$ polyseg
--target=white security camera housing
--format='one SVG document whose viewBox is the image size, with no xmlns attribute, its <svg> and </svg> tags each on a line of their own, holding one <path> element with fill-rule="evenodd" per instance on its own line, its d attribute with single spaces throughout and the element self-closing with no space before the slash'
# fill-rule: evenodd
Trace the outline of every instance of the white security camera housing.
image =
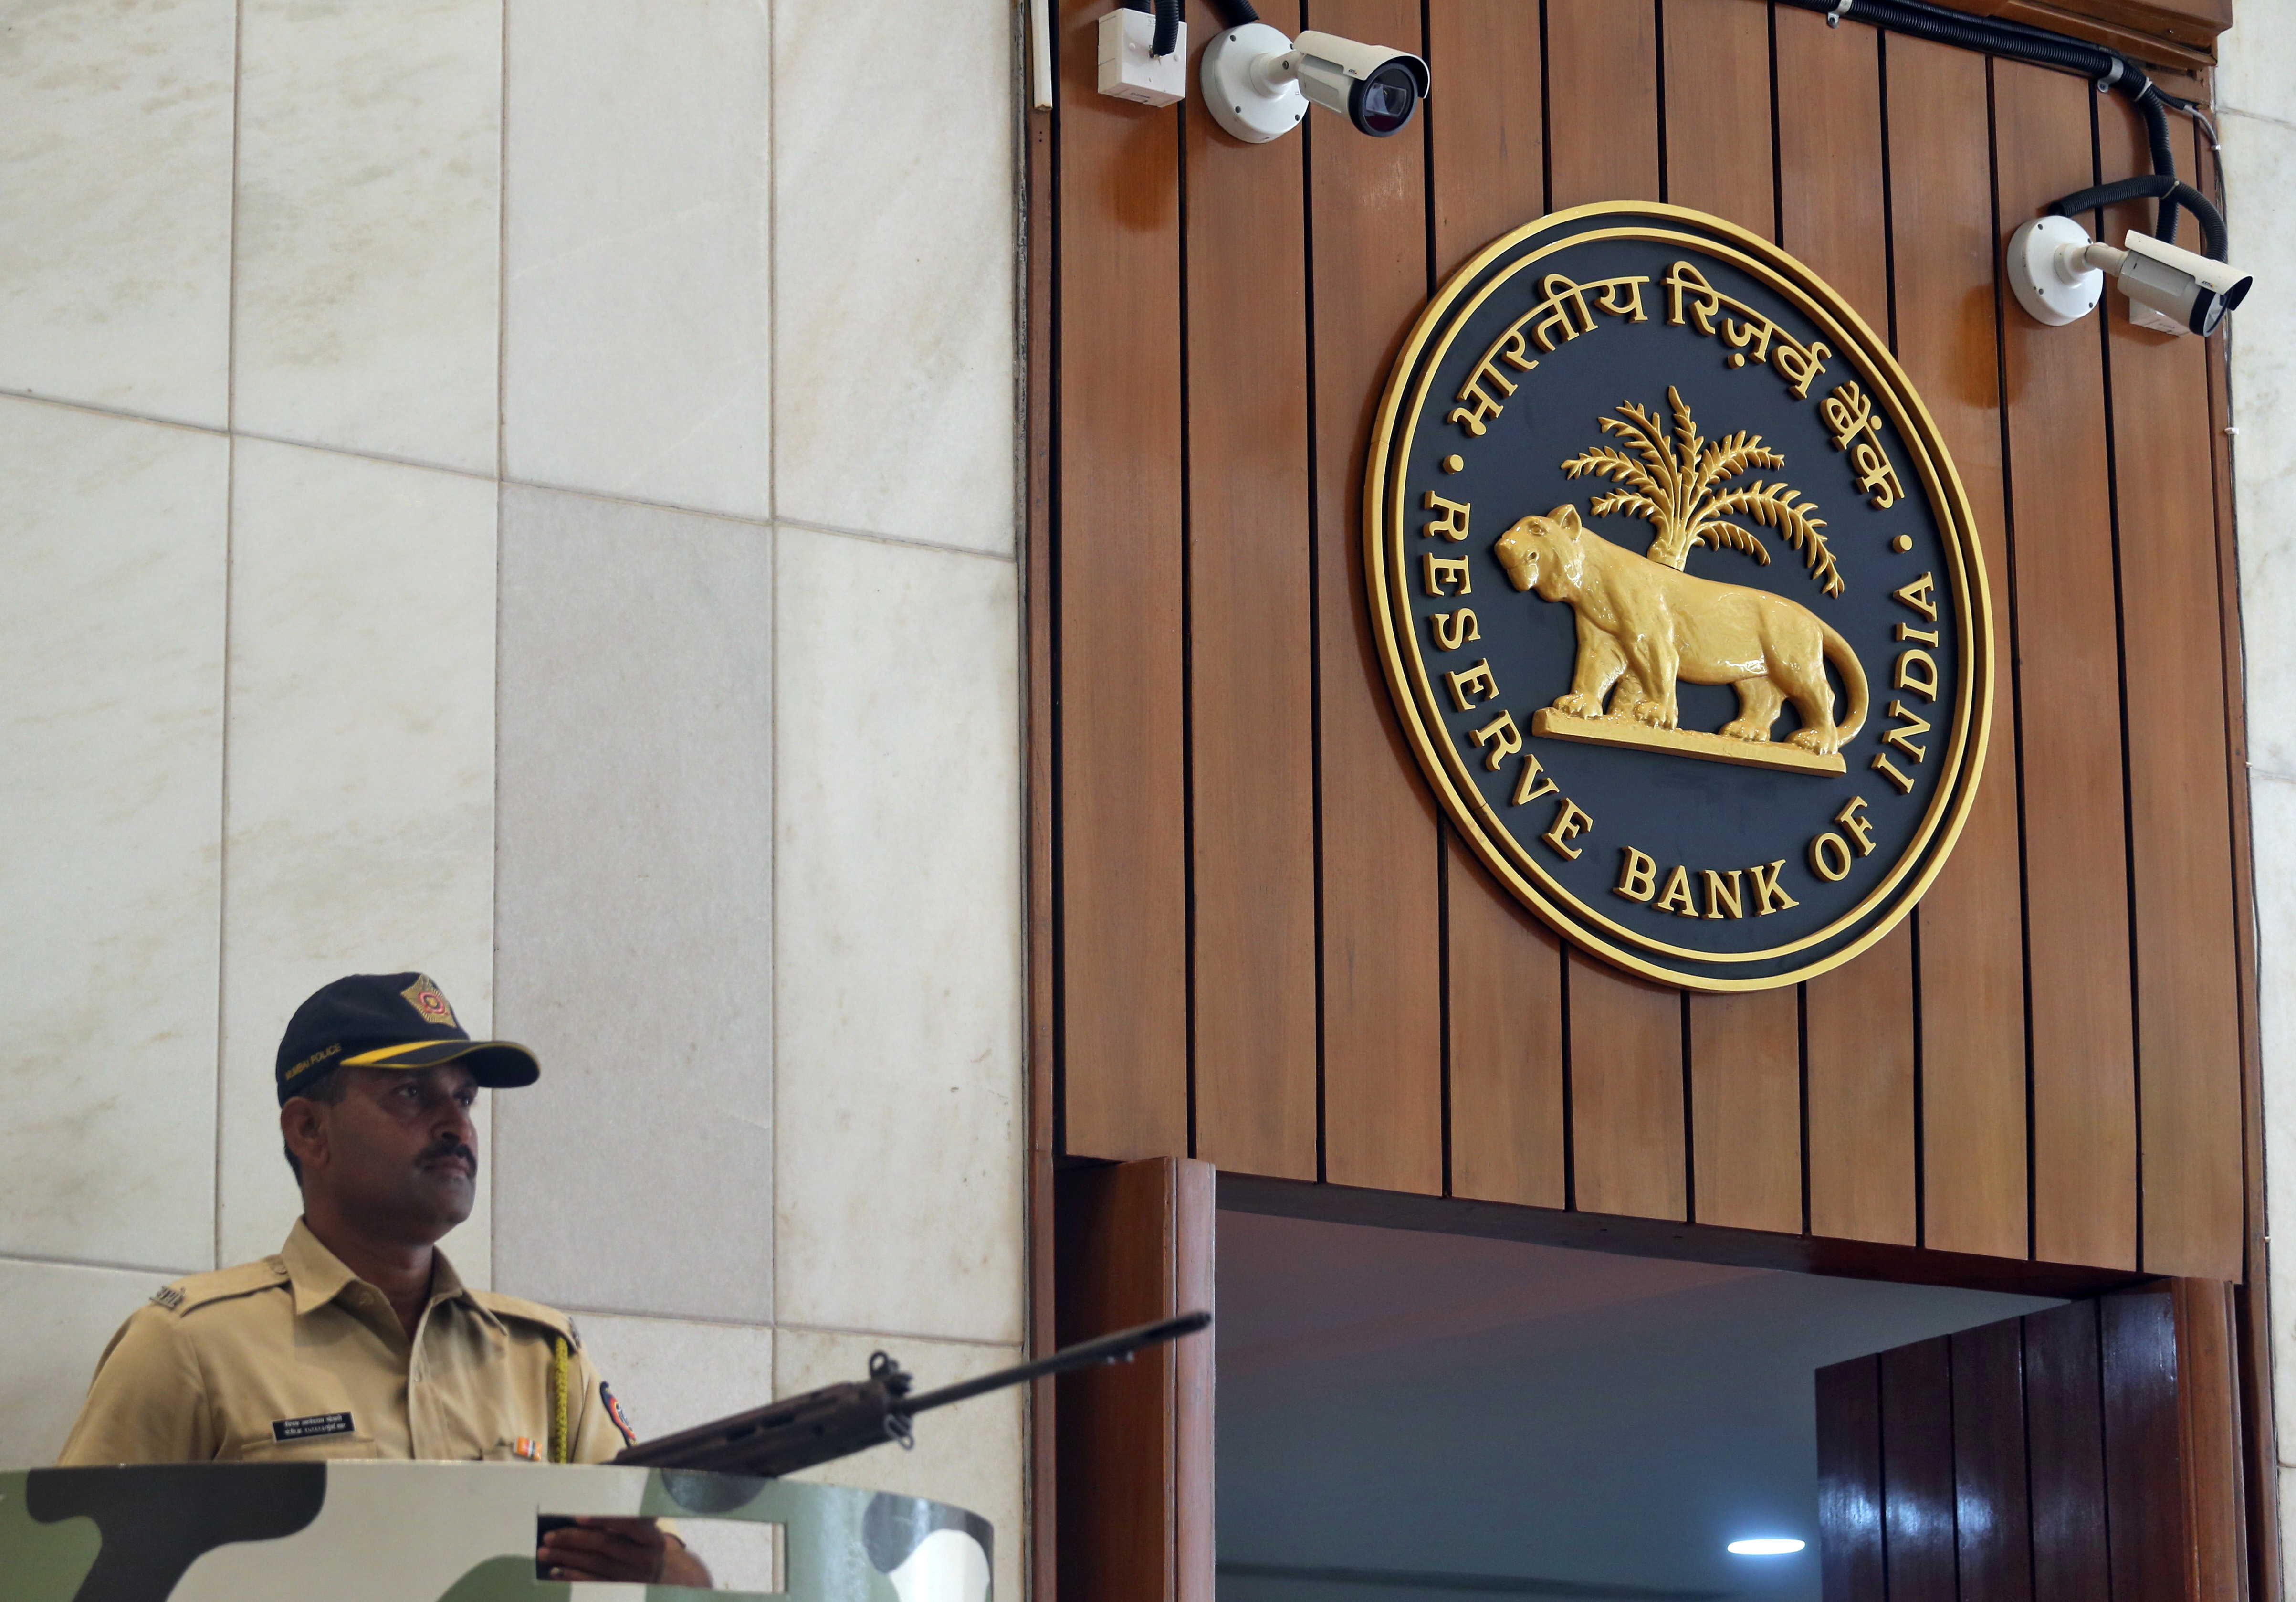
<svg viewBox="0 0 2296 1602">
<path fill-rule="evenodd" d="M 1310 30 L 1292 40 L 1268 24 L 1254 23 L 1217 34 L 1204 51 L 1201 73 L 1206 102 L 1221 127 L 1245 143 L 1266 143 L 1298 126 L 1310 102 L 1347 116 L 1356 128 L 1373 136 L 1386 137 L 1406 127 L 1431 86 L 1427 64 L 1414 54 Z"/>
<path fill-rule="evenodd" d="M 2131 230 L 2125 237 L 2125 251 L 2120 263 L 2097 263 L 2116 273 L 2119 284 L 2130 300 L 2131 324 L 2169 333 L 2193 333 L 2205 336 L 2213 332 L 2224 315 L 2242 303 L 2252 283 L 2251 276 L 2237 272 L 2230 265 Z"/>
<path fill-rule="evenodd" d="M 2245 296 L 2253 280 L 2226 264 L 2134 231 L 2126 235 L 2125 249 L 2091 240 L 2086 229 L 2070 217 L 2050 216 L 2025 223 L 2013 235 L 2006 256 L 2010 281 L 2020 305 L 2037 320 L 2054 326 L 2072 323 L 2095 309 L 2110 273 L 2129 300 L 2130 324 L 2164 333 L 2209 334 Z"/>
</svg>

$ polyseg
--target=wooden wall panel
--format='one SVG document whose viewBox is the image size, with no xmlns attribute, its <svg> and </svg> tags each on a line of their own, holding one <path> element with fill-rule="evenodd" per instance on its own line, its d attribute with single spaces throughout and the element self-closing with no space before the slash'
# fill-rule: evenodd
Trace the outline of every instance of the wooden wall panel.
<svg viewBox="0 0 2296 1602">
<path fill-rule="evenodd" d="M 1918 1239 L 1914 1083 L 1916 1060 L 1911 929 L 1902 925 L 1858 960 L 1805 985 L 1809 1229 L 1820 1235 L 1910 1245 Z M 1820 15 L 1788 8 L 1775 12 L 1782 244 L 1827 278 L 1885 341 L 1891 324 L 1878 35 L 1856 24 L 1828 29 Z"/>
<path fill-rule="evenodd" d="M 2109 1537 L 2114 1590 L 2117 1596 L 2174 1598 L 2183 1590 L 2185 1553 L 2182 1538 L 2185 1519 L 2177 1398 L 2178 1371 L 2172 1286 L 2161 1281 L 2143 1290 L 2101 1298 L 2097 1303 L 2107 1496 L 2111 1513 Z"/>
<path fill-rule="evenodd" d="M 1548 59 L 1549 206 L 1561 209 L 1604 199 L 1661 199 L 1658 136 L 1659 79 L 1654 9 L 1638 0 L 1545 0 Z"/>
<path fill-rule="evenodd" d="M 1745 0 L 1661 0 L 1666 144 L 1665 200 L 1718 215 L 1767 239 L 1775 237 L 1775 224 L 1769 7 Z"/>
<path fill-rule="evenodd" d="M 1160 1347 L 1128 1362 L 1073 1373 L 1058 1378 L 1057 1450 L 1066 1481 L 1090 1492 L 1063 1497 L 1058 1506 L 1057 1563 L 1061 1596 L 1123 1602 L 1215 1602 L 1213 1450 L 1214 1343 L 1207 1334 Z M 1165 1158 L 1068 1171 L 1057 1181 L 1058 1338 L 1062 1345 L 1199 1309 L 1211 1310 L 1215 1282 L 1215 1174 L 1208 1163 Z"/>
<path fill-rule="evenodd" d="M 1726 1227 L 1798 1233 L 1804 1226 L 1802 1066 L 1800 990 L 1792 987 L 1745 995 L 1690 997 L 1691 1134 L 1696 1221 Z"/>
<path fill-rule="evenodd" d="M 1450 1035 L 1450 1195 L 1554 1209 L 1568 1205 L 1562 1057 L 1562 957 L 1560 940 L 1498 888 L 1456 834 L 1447 836 L 1449 955 L 1447 975 Z"/>
<path fill-rule="evenodd" d="M 1499 887 L 1447 828 L 1444 890 L 1447 910 L 1450 1188 L 1457 1195 L 1553 1208 L 1566 1204 L 1560 941 Z M 1429 10 L 1429 61 L 1447 87 L 1427 109 L 1434 256 L 1439 274 L 1448 274 L 1481 247 L 1544 211 L 1545 161 L 1538 14 L 1518 0 L 1463 0 Z"/>
<path fill-rule="evenodd" d="M 2212 440 L 2191 423 L 2208 411 L 2208 348 L 2199 340 L 2136 330 L 2121 314 L 2127 303 L 2112 295 L 2109 353 L 2128 731 L 2129 857 L 2134 914 L 2144 1266 L 2156 1273 L 2229 1279 L 2239 1277 L 2243 1178 L 2236 1166 L 2210 1157 L 2239 1139 L 2239 1014 L 2222 674 L 2202 668 L 2219 653 Z M 2102 109 L 2104 167 L 2112 172 L 2146 158 L 2142 120 L 2116 103 Z M 2107 216 L 2108 237 L 2152 227 L 2152 207 L 2121 207 Z M 2180 163 L 2198 157 L 2189 130 L 2180 127 Z M 2187 218 L 2182 242 L 2195 245 L 2196 225 Z"/>
<path fill-rule="evenodd" d="M 1314 658 L 1309 597 L 1297 579 L 1309 560 L 1303 141 L 1247 146 L 1218 129 L 1198 100 L 1185 103 L 1188 370 L 1216 381 L 1191 385 L 1187 409 L 1189 688 L 1193 863 L 1193 983 L 1196 1156 L 1244 1172 L 1314 1179 L 1316 1168 Z M 1296 5 L 1272 2 L 1264 18 L 1288 33 L 1298 31 Z M 1193 37 L 1218 26 L 1201 4 L 1187 12 Z"/>
<path fill-rule="evenodd" d="M 1948 1340 L 1939 1336 L 1881 1354 L 1882 1426 L 1887 1498 L 1884 1516 L 1888 1602 L 1956 1602 L 1957 1593 L 1954 1442 L 1956 1412 Z"/>
<path fill-rule="evenodd" d="M 2021 1325 L 2008 1319 L 1950 1335 L 1956 1497 L 1956 1541 L 1963 1602 L 2034 1602 L 2024 1409 Z"/>
<path fill-rule="evenodd" d="M 1822 1585 L 1830 1602 L 2023 1602 L 2075 1597 L 2163 1602 L 2233 1602 L 2247 1594 L 2240 1565 L 2236 1455 L 2229 1434 L 2218 1434 L 2200 1461 L 2181 1421 L 2187 1412 L 2226 1422 L 2228 1287 L 2188 1280 L 2161 1281 L 1837 1364 L 1816 1374 Z"/>
<path fill-rule="evenodd" d="M 2011 305 L 2004 315 L 2013 575 L 2027 878 L 2035 1253 L 2046 1259 L 2133 1267 L 2136 1257 L 2135 1062 L 2128 998 L 2128 885 L 2119 694 L 2120 648 L 2112 564 L 2101 327 L 2046 328 Z M 2095 177 L 2088 124 L 2095 92 L 2079 79 L 2011 62 L 1994 64 L 1997 168 L 2003 248 L 2012 225 Z"/>
<path fill-rule="evenodd" d="M 1434 802 L 1400 734 L 1368 630 L 1359 524 L 1365 445 L 1387 371 L 1427 290 L 1423 119 L 1401 133 L 1378 141 L 1312 119 L 1305 130 L 1314 259 L 1311 267 L 1314 366 L 1316 598 L 1318 622 L 1324 1177 L 1335 1183 L 1432 1193 L 1442 1188 L 1440 837 Z M 1417 39 L 1420 11 L 1406 0 L 1312 0 L 1302 22 L 1353 38 Z"/>
<path fill-rule="evenodd" d="M 1185 1152 L 1188 1130 L 1185 801 L 1183 735 L 1179 306 L 1173 291 L 1180 257 L 1177 116 L 1096 94 L 1095 0 L 1069 0 L 1061 7 L 1062 89 L 1059 180 L 1062 222 L 1059 331 L 1058 639 L 1093 645 L 1060 653 L 1058 845 L 1065 935 L 1061 960 L 1065 1061 L 1090 1066 L 1065 1083 L 1065 1127 L 1071 1147 L 1116 1158 Z"/>
<path fill-rule="evenodd" d="M 1997 676 L 1990 752 L 1956 850 L 1916 911 L 1923 1013 L 1923 1242 L 1939 1249 L 2017 1257 L 2028 1251 L 2025 970 L 2021 898 L 2009 890 L 2022 878 L 2016 713 L 2007 670 Z M 2003 475 L 1988 71 L 1983 58 L 1948 47 L 1892 36 L 1885 65 L 1893 104 L 1930 107 L 1930 115 L 1893 119 L 1890 147 L 1898 355 L 1948 441 L 1977 521 L 1994 607 L 1997 653 L 2005 663 L 2013 637 Z"/>
<path fill-rule="evenodd" d="M 1572 954 L 1568 957 L 1567 980 L 1572 1023 L 1570 1037 L 1572 1205 L 1589 1212 L 1676 1220 L 1688 1216 L 1682 1071 L 1682 997 L 1679 991 L 1657 986 Z"/>
<path fill-rule="evenodd" d="M 1699 1221 L 1786 1232 L 1803 1228 L 1800 1023 L 1798 991 L 1792 988 L 1733 997 L 1689 997 L 1689 1089 L 1693 1205 Z M 1730 219 L 1764 238 L 1775 237 L 1769 8 L 1741 0 L 1664 0 L 1662 11 L 1666 144 L 1665 199 Z"/>
<path fill-rule="evenodd" d="M 1403 136 L 1369 141 L 1321 111 L 1284 141 L 1245 149 L 1211 129 L 1200 105 L 1150 112 L 1093 93 L 1089 11 L 1066 6 L 1054 149 L 1032 172 L 1033 248 L 1054 251 L 1030 328 L 1056 355 L 1032 371 L 1032 453 L 1046 462 L 1048 511 L 1031 521 L 1032 673 L 1032 1037 L 1057 1064 L 1055 1145 L 1070 1159 L 1196 1154 L 1240 1173 L 1955 1253 L 2228 1276 L 2243 1271 L 2249 949 L 2241 942 L 2238 633 L 2216 499 L 2224 471 L 2202 404 L 2221 380 L 2202 343 L 2133 334 L 2122 310 L 2065 331 L 2031 325 L 1996 283 L 2005 234 L 2054 195 L 2136 161 L 2135 122 L 2075 79 L 1746 0 L 1284 0 L 1273 20 L 1422 46 L 1436 67 L 1436 96 Z M 1841 971 L 1794 992 L 1690 1000 L 1564 951 L 1450 836 L 1398 731 L 1366 626 L 1359 544 L 1363 444 L 1397 343 L 1439 278 L 1545 206 L 1667 197 L 1776 234 L 1889 333 L 1958 461 L 1986 551 L 2005 676 L 1984 780 L 1953 859 L 1909 924 Z"/>
<path fill-rule="evenodd" d="M 1431 99 L 1423 110 L 1430 148 L 1436 274 L 1447 278 L 1485 244 L 1535 219 L 1546 209 L 1543 69 L 1538 12 L 1517 0 L 1448 0 L 1428 10 L 1427 59 L 1445 86 L 1439 100 Z"/>
<path fill-rule="evenodd" d="M 1808 1054 L 1809 1230 L 1817 1235 L 1904 1245 L 1917 1244 L 1915 1160 L 1915 1010 L 1912 927 L 1902 924 L 1851 965 L 1806 985 L 1806 1027 Z"/>
<path fill-rule="evenodd" d="M 2095 1302 L 2079 1302 L 2024 1319 L 2024 1360 L 2034 1590 L 2037 1598 L 2109 1597 L 2108 1535 L 2099 1514 L 2105 1506 L 2102 1407 Z"/>
<path fill-rule="evenodd" d="M 1868 1355 L 1817 1369 L 1816 1378 L 1820 1527 L 1824 1533 L 1820 1547 L 1823 1596 L 1830 1602 L 1859 1602 L 1888 1596 L 1883 1520 L 1885 1501 L 1882 1434 L 1881 1360 L 1878 1355 Z"/>
<path fill-rule="evenodd" d="M 2171 1280 L 2177 1363 L 2177 1420 L 2180 1454 L 2185 1464 L 2193 1527 L 2191 1594 L 2198 1598 L 2242 1597 L 2249 1594 L 2241 1409 L 2237 1390 L 2236 1327 L 2233 1286 L 2193 1277 Z M 2255 1595 L 2268 1597 L 2277 1593 L 2259 1586 Z"/>
</svg>

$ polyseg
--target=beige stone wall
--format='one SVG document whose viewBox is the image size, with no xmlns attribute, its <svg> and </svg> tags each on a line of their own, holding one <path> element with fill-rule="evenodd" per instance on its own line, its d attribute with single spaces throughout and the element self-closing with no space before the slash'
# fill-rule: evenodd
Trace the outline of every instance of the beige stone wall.
<svg viewBox="0 0 2296 1602">
<path fill-rule="evenodd" d="M 0 969 L 11 976 L 0 1065 L 0 1464 L 52 1455 L 109 1330 L 164 1279 L 275 1250 L 296 1208 L 273 1125 L 272 1050 L 295 1002 L 344 971 L 428 970 L 466 1018 L 540 1050 L 543 1084 L 492 1098 L 480 1212 L 446 1245 L 472 1277 L 574 1309 L 642 1431 L 656 1432 L 859 1371 L 881 1345 L 933 1383 L 1017 1358 L 1023 1332 L 1020 645 L 1014 494 L 1016 26 L 1003 0 L 419 0 L 385 7 L 279 0 L 34 0 L 1 31 L 0 236 Z M 1020 1594 L 1021 1414 L 1010 1395 L 933 1418 L 914 1457 L 874 1453 L 840 1474 L 965 1501 L 996 1522 L 1002 1594 Z"/>
</svg>

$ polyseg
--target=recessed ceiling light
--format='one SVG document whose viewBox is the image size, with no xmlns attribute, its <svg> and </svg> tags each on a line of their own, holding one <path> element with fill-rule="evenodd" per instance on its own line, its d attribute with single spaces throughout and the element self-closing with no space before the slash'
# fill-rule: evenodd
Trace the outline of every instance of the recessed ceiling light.
<svg viewBox="0 0 2296 1602">
<path fill-rule="evenodd" d="M 1806 1543 L 1800 1540 L 1789 1538 L 1761 1538 L 1737 1540 L 1728 1543 L 1727 1549 L 1731 1554 L 1751 1556 L 1771 1556 L 1792 1554 L 1803 1550 Z"/>
</svg>

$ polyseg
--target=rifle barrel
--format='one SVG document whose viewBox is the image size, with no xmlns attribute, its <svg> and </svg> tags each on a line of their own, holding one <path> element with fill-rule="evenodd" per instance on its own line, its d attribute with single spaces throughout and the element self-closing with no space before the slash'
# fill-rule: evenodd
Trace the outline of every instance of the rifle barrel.
<svg viewBox="0 0 2296 1602">
<path fill-rule="evenodd" d="M 1128 1360 L 1138 1350 L 1203 1330 L 1213 1321 L 1209 1310 L 1197 1310 L 1175 1318 L 1114 1333 L 1071 1346 L 1031 1362 L 992 1373 L 904 1400 L 896 1406 L 900 1413 L 910 1416 L 1004 1387 L 1085 1368 Z"/>
</svg>

